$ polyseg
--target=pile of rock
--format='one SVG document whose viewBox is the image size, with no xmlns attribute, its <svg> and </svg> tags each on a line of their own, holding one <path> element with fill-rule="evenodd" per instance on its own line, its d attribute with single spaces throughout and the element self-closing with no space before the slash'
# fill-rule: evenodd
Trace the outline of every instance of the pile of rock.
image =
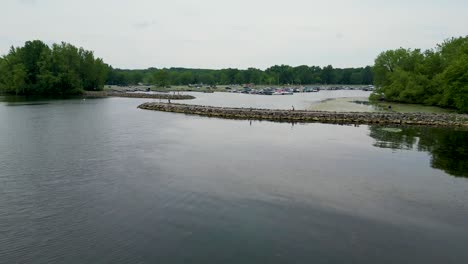
<svg viewBox="0 0 468 264">
<path fill-rule="evenodd" d="M 231 108 L 168 103 L 144 103 L 137 107 L 142 109 L 151 110 L 199 115 L 203 116 L 233 119 L 258 120 L 265 120 L 281 122 L 317 122 L 343 124 L 387 124 L 410 125 L 443 126 L 457 126 L 468 127 L 468 115 L 454 114 L 417 113 L 375 112 L 340 112 L 284 110 L 261 109 L 249 108 Z"/>
<path fill-rule="evenodd" d="M 84 94 L 85 97 L 116 97 L 139 98 L 144 98 L 172 100 L 186 100 L 195 99 L 195 97 L 191 95 L 176 94 L 162 93 L 140 93 L 134 92 L 136 93 L 119 92 L 97 91 L 86 91 Z"/>
</svg>

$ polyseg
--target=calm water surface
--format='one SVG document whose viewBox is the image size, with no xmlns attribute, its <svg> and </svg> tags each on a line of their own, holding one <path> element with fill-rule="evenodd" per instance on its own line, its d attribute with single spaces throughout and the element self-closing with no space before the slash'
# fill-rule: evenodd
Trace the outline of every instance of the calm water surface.
<svg viewBox="0 0 468 264">
<path fill-rule="evenodd" d="M 193 100 L 188 100 L 184 103 L 213 106 L 228 107 L 247 107 L 271 109 L 291 109 L 293 105 L 295 109 L 307 109 L 311 106 L 326 100 L 341 98 L 348 98 L 352 97 L 357 98 L 368 98 L 371 92 L 358 90 L 324 90 L 316 93 L 296 93 L 292 95 L 259 95 L 219 92 L 211 93 L 189 92 L 184 92 L 184 94 L 189 94 L 197 97 Z"/>
<path fill-rule="evenodd" d="M 0 102 L 0 263 L 468 263 L 468 132 L 464 131 L 429 128 L 405 128 L 391 129 L 368 126 L 342 126 L 319 124 L 295 124 L 226 120 L 140 110 L 135 107 L 149 99 L 109 98 L 108 99 L 20 102 Z"/>
<path fill-rule="evenodd" d="M 271 109 L 292 109 L 292 108 L 304 110 L 333 111 L 368 112 L 377 112 L 388 111 L 388 105 L 392 106 L 391 111 L 402 112 L 429 112 L 436 113 L 453 112 L 453 110 L 430 106 L 392 103 L 370 104 L 368 99 L 371 92 L 359 90 L 324 90 L 314 93 L 296 93 L 292 95 L 273 95 L 269 96 L 221 92 L 210 93 L 190 92 L 182 92 L 182 94 L 189 94 L 197 97 L 193 100 L 179 101 L 183 103 L 201 105 L 224 107 L 247 107 Z M 167 100 L 160 100 L 163 102 Z"/>
</svg>

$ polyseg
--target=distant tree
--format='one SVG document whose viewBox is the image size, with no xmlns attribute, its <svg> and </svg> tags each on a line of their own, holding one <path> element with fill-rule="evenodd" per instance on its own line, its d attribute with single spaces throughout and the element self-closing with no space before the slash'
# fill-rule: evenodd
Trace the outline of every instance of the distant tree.
<svg viewBox="0 0 468 264">
<path fill-rule="evenodd" d="M 323 69 L 321 73 L 321 79 L 324 84 L 333 84 L 334 82 L 334 70 L 332 66 L 330 65 L 329 65 L 324 68 Z"/>
<path fill-rule="evenodd" d="M 362 74 L 362 78 L 361 82 L 362 84 L 366 84 L 368 85 L 373 84 L 373 79 L 372 68 L 369 66 L 367 66 L 363 69 Z"/>
<path fill-rule="evenodd" d="M 355 72 L 351 73 L 349 81 L 346 83 L 351 84 L 361 84 L 363 83 L 362 78 L 363 80 L 362 75 L 362 73 L 360 72 Z"/>
<path fill-rule="evenodd" d="M 255 68 L 249 68 L 245 70 L 234 69 L 232 68 L 217 70 L 176 68 L 162 69 L 151 68 L 143 70 L 130 70 L 114 69 L 108 66 L 108 76 L 106 83 L 110 85 L 122 85 L 137 84 L 141 82 L 146 83 L 164 86 L 171 85 L 183 85 L 199 83 L 210 85 L 221 84 L 219 85 L 240 84 L 265 84 L 269 85 L 290 84 L 318 84 L 322 83 L 351 84 L 372 84 L 372 72 L 370 67 L 362 68 L 335 69 L 331 66 L 322 69 L 317 66 L 308 66 L 304 65 L 296 67 L 292 67 L 287 65 L 275 65 L 263 71 Z M 364 81 L 363 73 L 367 71 L 367 79 Z M 355 77 L 351 83 L 351 77 L 354 73 Z M 361 79 L 357 80 L 358 73 Z M 161 80 L 164 83 L 160 84 Z"/>
<path fill-rule="evenodd" d="M 193 74 L 190 72 L 185 72 L 181 74 L 180 75 L 180 84 L 188 85 L 189 84 L 193 83 L 194 77 L 193 79 Z"/>
<path fill-rule="evenodd" d="M 153 81 L 152 79 L 153 84 L 155 84 L 161 87 L 165 87 L 169 85 L 170 85 L 169 72 L 165 69 L 161 69 L 163 70 L 159 70 L 153 73 Z"/>
</svg>

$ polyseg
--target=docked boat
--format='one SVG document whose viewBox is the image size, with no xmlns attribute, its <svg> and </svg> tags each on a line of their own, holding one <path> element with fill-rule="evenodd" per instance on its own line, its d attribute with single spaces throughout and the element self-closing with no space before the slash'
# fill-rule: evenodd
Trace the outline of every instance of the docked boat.
<svg viewBox="0 0 468 264">
<path fill-rule="evenodd" d="M 275 95 L 293 95 L 293 91 L 289 90 L 285 89 L 287 90 L 280 89 L 282 90 L 277 90 L 272 94 Z"/>
<path fill-rule="evenodd" d="M 271 94 L 274 95 L 282 95 L 282 91 L 276 90 L 278 91 L 275 91 Z"/>
</svg>

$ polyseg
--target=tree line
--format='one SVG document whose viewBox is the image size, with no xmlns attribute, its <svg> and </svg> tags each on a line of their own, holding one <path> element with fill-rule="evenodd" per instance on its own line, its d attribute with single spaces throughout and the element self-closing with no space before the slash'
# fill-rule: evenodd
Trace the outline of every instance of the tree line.
<svg viewBox="0 0 468 264">
<path fill-rule="evenodd" d="M 304 84 L 363 84 L 368 85 L 373 83 L 373 76 L 371 67 L 359 68 L 346 68 L 344 69 L 334 68 L 330 65 L 322 68 L 317 66 L 302 66 L 294 67 L 286 65 L 276 65 L 264 70 L 253 68 L 249 68 L 245 70 L 232 68 L 216 70 L 204 69 L 170 68 L 159 69 L 153 68 L 142 70 L 133 70 L 111 69 L 106 83 L 110 85 L 135 85 L 140 83 L 161 86 L 198 84 L 213 85 L 246 84 L 275 85 L 295 84 L 299 85 Z"/>
<path fill-rule="evenodd" d="M 206 85 L 251 84 L 277 85 L 292 84 L 373 84 L 373 76 L 371 67 L 342 69 L 334 68 L 330 65 L 322 68 L 317 66 L 304 66 L 293 67 L 286 65 L 276 65 L 264 70 L 249 68 L 245 70 L 231 68 L 216 70 L 207 69 L 167 68 L 162 69 L 152 68 L 141 70 L 133 70 L 115 69 L 104 63 L 101 58 L 95 58 L 93 52 L 79 48 L 67 43 L 54 44 L 50 47 L 40 40 L 28 41 L 21 47 L 12 47 L 8 53 L 0 58 L 0 92 L 21 95 L 39 95 L 58 96 L 78 94 L 86 90 L 102 90 L 105 84 L 121 86 L 143 84 L 164 87 L 175 85 L 201 84 Z"/>
<path fill-rule="evenodd" d="M 38 40 L 28 41 L 21 47 L 12 47 L 6 55 L 0 57 L 0 92 L 22 95 L 49 95 L 56 96 L 78 94 L 85 90 L 102 90 L 105 84 L 112 85 L 131 85 L 144 84 L 162 86 L 198 84 L 211 85 L 248 84 L 278 85 L 293 84 L 297 85 L 314 84 L 358 84 L 362 85 L 375 84 L 378 88 L 371 98 L 406 103 L 414 103 L 454 108 L 462 112 L 468 112 L 468 36 L 446 40 L 435 48 L 424 51 L 403 48 L 382 52 L 376 59 L 373 67 L 336 69 L 330 65 L 325 67 L 276 65 L 264 70 L 249 68 L 244 70 L 228 68 L 219 70 L 176 68 L 133 70 L 115 69 L 104 63 L 101 58 L 95 58 L 94 53 L 67 43 L 54 44 L 50 46 Z"/>
<path fill-rule="evenodd" d="M 84 90 L 102 90 L 104 84 L 107 79 L 109 68 L 100 58 L 95 58 L 93 52 L 85 50 L 66 43 L 54 44 L 50 47 L 41 41 L 36 40 L 32 41 L 27 41 L 23 47 L 12 47 L 7 55 L 0 57 L 0 92 L 22 95 L 38 95 L 59 96 L 75 94 L 79 94 Z"/>
<path fill-rule="evenodd" d="M 454 108 L 464 113 L 468 113 L 468 37 L 451 38 L 436 46 L 436 48 L 423 51 L 419 49 L 401 49 L 385 51 L 377 57 L 373 68 L 374 74 L 374 83 L 378 87 L 372 97 L 374 99 L 384 99 L 390 101 L 431 105 L 443 107 Z"/>
</svg>

